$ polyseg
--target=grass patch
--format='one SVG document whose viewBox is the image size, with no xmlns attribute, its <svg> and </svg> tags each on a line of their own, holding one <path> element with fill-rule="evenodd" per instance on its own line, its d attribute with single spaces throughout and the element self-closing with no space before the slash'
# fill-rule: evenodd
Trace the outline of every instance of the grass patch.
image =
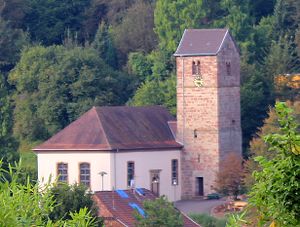
<svg viewBox="0 0 300 227">
<path fill-rule="evenodd" d="M 25 140 L 24 140 L 20 142 L 20 143 L 18 151 L 20 156 L 21 161 L 21 165 L 23 176 L 21 176 L 23 182 L 26 182 L 26 177 L 27 179 L 28 175 L 33 182 L 37 180 L 37 158 L 36 154 L 31 150 L 40 143 L 40 141 L 32 143 Z"/>
<path fill-rule="evenodd" d="M 22 161 L 22 167 L 27 168 L 35 168 L 36 170 L 37 166 L 37 157 L 35 153 L 31 151 L 32 152 L 22 152 L 20 153 L 20 157 Z"/>
<path fill-rule="evenodd" d="M 226 225 L 226 220 L 225 218 L 221 219 L 219 219 L 204 213 L 200 214 L 189 214 L 189 217 L 199 224 L 203 227 L 225 227 Z"/>
</svg>

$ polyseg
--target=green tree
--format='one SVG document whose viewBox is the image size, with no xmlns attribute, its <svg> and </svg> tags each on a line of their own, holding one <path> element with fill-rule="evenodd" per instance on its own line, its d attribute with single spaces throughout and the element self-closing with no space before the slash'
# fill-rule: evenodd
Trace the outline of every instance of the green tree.
<svg viewBox="0 0 300 227">
<path fill-rule="evenodd" d="M 300 192 L 300 139 L 300 135 L 297 130 L 299 126 L 296 122 L 292 110 L 288 108 L 284 103 L 276 103 L 276 112 L 278 116 L 278 122 L 280 126 L 280 133 L 270 134 L 265 137 L 265 142 L 268 144 L 270 152 L 275 152 L 273 158 L 269 159 L 260 155 L 254 159 L 259 163 L 262 171 L 255 171 L 254 174 L 255 182 L 250 194 L 251 198 L 250 201 L 257 209 L 259 215 L 260 223 L 261 224 L 274 221 L 279 226 L 300 226 L 300 208 L 298 199 Z"/>
<path fill-rule="evenodd" d="M 252 171 L 253 172 L 260 169 L 257 162 L 256 163 L 254 159 L 258 156 L 262 156 L 269 160 L 277 153 L 268 151 L 269 147 L 264 141 L 264 137 L 270 134 L 280 133 L 280 126 L 278 122 L 278 117 L 273 107 L 269 109 L 268 117 L 264 121 L 264 125 L 260 128 L 255 137 L 251 140 L 250 144 L 249 155 L 250 157 L 245 164 L 246 173 L 245 180 L 246 187 L 250 189 L 254 183 L 254 179 L 252 175 Z M 294 111 L 293 113 L 297 122 L 300 122 L 300 102 L 286 102 L 286 105 Z"/>
<path fill-rule="evenodd" d="M 254 22 L 255 24 L 259 23 L 262 18 L 267 17 L 273 14 L 275 5 L 276 4 L 276 0 L 258 0 L 254 1 L 250 1 L 249 3 L 250 9 L 250 15 L 253 16 L 255 21 Z"/>
<path fill-rule="evenodd" d="M 297 45 L 297 40 L 296 36 L 299 29 L 300 21 L 300 2 L 296 0 L 277 0 L 277 3 L 276 3 L 274 15 L 275 19 L 275 40 L 278 41 L 283 38 L 286 39 L 287 42 L 289 46 L 290 55 L 292 55 L 288 58 L 292 59 L 293 64 L 300 64 L 300 58 L 296 51 L 293 51 L 296 49 Z"/>
<path fill-rule="evenodd" d="M 252 63 L 258 64 L 263 62 L 270 50 L 271 46 L 274 41 L 273 42 L 271 41 L 275 39 L 276 30 L 275 32 L 275 16 L 271 15 L 267 17 L 264 17 L 260 20 L 258 24 L 253 27 L 252 33 L 249 34 L 248 41 L 249 44 L 247 50 L 248 48 L 248 57 L 249 63 L 254 64 Z"/>
<path fill-rule="evenodd" d="M 16 140 L 14 138 L 12 134 L 13 121 L 12 114 L 12 108 L 8 95 L 7 87 L 5 85 L 4 77 L 0 75 L 0 158 L 3 162 L 3 167 L 7 169 L 9 163 L 14 163 L 12 162 L 17 161 L 18 157 L 19 156 L 17 152 L 18 144 Z"/>
<path fill-rule="evenodd" d="M 133 75 L 136 81 L 137 87 L 147 80 L 145 79 L 151 79 L 152 75 L 152 69 L 151 69 L 153 65 L 151 61 L 149 59 L 149 55 L 145 55 L 144 53 L 140 52 L 133 52 L 128 55 L 127 69 L 129 74 Z"/>
<path fill-rule="evenodd" d="M 148 53 L 153 50 L 156 45 L 157 38 L 153 30 L 154 24 L 154 18 L 153 14 L 154 8 L 154 4 L 144 1 L 136 1 L 127 11 L 120 23 L 112 27 L 112 33 L 116 46 L 120 52 L 126 56 L 131 52 L 138 51 L 142 51 Z"/>
<path fill-rule="evenodd" d="M 277 42 L 273 42 L 271 43 L 271 47 L 269 53 L 264 60 L 265 75 L 272 81 L 274 81 L 275 77 L 276 76 L 280 74 L 288 74 L 297 72 L 300 68 L 299 64 L 298 63 L 294 61 L 293 52 L 293 50 L 295 55 L 296 54 L 294 50 L 291 49 L 292 48 L 289 44 L 287 40 L 283 38 L 282 38 Z"/>
<path fill-rule="evenodd" d="M 243 154 L 244 158 L 248 158 L 248 153 L 247 149 L 250 141 L 255 134 L 258 128 L 262 126 L 264 120 L 267 116 L 267 112 L 269 107 L 273 102 L 272 86 L 271 82 L 254 68 L 250 66 L 248 70 L 253 69 L 254 72 L 247 72 L 251 74 L 245 79 L 244 83 L 241 88 L 241 115 L 243 138 Z"/>
<path fill-rule="evenodd" d="M 105 63 L 109 65 L 114 68 L 117 68 L 117 63 L 118 65 L 117 59 L 117 55 L 115 47 L 114 47 L 110 32 L 108 27 L 103 20 L 99 25 L 97 32 L 95 36 L 94 40 L 91 45 L 99 54 L 99 57 L 103 59 Z"/>
<path fill-rule="evenodd" d="M 242 189 L 242 182 L 243 174 L 242 161 L 241 156 L 237 154 L 232 152 L 228 154 L 227 154 L 225 158 L 220 163 L 220 167 L 221 171 L 218 172 L 216 176 L 216 190 L 221 193 L 225 195 L 235 196 L 233 197 L 237 200 L 237 196 L 241 193 Z"/>
<path fill-rule="evenodd" d="M 148 80 L 141 85 L 136 92 L 133 98 L 129 101 L 129 105 L 136 106 L 158 105 L 162 105 L 166 107 L 172 113 L 170 114 L 176 115 L 176 80 L 175 76 L 173 76 L 163 81 L 158 80 L 154 80 L 150 81 Z"/>
<path fill-rule="evenodd" d="M 287 36 L 290 40 L 287 41 L 294 41 L 295 35 L 295 33 L 299 27 L 300 21 L 300 5 L 299 1 L 295 0 L 277 0 L 275 7 L 274 13 L 275 19 L 275 27 L 277 35 L 277 37 L 282 37 Z"/>
<path fill-rule="evenodd" d="M 50 188 L 50 194 L 53 198 L 55 200 L 54 205 L 54 209 L 50 212 L 49 217 L 52 221 L 63 220 L 71 219 L 71 213 L 79 212 L 83 208 L 87 208 L 91 215 L 97 220 L 97 209 L 92 199 L 92 194 L 89 193 L 84 185 L 79 185 L 73 184 L 75 185 L 58 184 Z"/>
<path fill-rule="evenodd" d="M 7 171 L 2 168 L 2 161 L 0 161 L 0 207 L 1 205 L 0 214 L 0 226 L 13 226 L 17 227 L 28 226 L 45 226 L 50 227 L 59 226 L 74 227 L 72 226 L 95 227 L 98 225 L 97 221 L 92 217 L 87 208 L 83 208 L 77 212 L 70 213 L 71 218 L 68 220 L 60 220 L 54 221 L 50 220 L 49 215 L 54 206 L 54 200 L 50 193 L 48 185 L 45 185 L 44 190 L 37 184 L 32 185 L 29 178 L 26 184 L 22 184 L 18 183 L 18 177 L 21 171 L 20 166 L 12 167 Z"/>
<path fill-rule="evenodd" d="M 203 227 L 225 227 L 226 223 L 226 219 L 221 219 L 208 215 L 210 214 L 202 213 L 198 214 L 194 213 L 195 214 L 191 213 L 193 214 L 189 214 L 189 217 L 199 224 Z"/>
<path fill-rule="evenodd" d="M 135 217 L 137 221 L 137 226 L 150 227 L 178 227 L 183 226 L 183 219 L 179 211 L 174 208 L 173 204 L 167 201 L 168 200 L 164 197 L 160 197 L 152 201 L 153 200 L 144 201 L 144 207 L 146 218 L 137 213 L 136 213 Z"/>
<path fill-rule="evenodd" d="M 85 37 L 85 34 L 83 34 L 83 24 L 85 17 L 85 9 L 89 4 L 91 0 L 67 0 L 63 1 L 57 0 L 46 0 L 42 1 L 38 0 L 30 0 L 30 5 L 29 3 L 30 11 L 26 15 L 24 19 L 24 28 L 28 28 L 28 31 L 32 40 L 38 42 L 40 42 L 46 45 L 61 44 L 65 36 L 65 32 L 68 30 L 73 34 L 77 34 L 78 41 L 83 41 Z"/>
<path fill-rule="evenodd" d="M 0 72 L 6 73 L 16 64 L 19 59 L 20 54 L 23 47 L 23 46 L 28 44 L 27 35 L 27 34 L 20 29 L 14 29 L 10 26 L 8 22 L 6 21 L 0 16 L 0 68 Z"/>
<path fill-rule="evenodd" d="M 23 51 L 21 59 L 9 76 L 10 83 L 16 87 L 16 91 L 14 95 L 15 106 L 14 115 L 14 134 L 21 139 L 27 139 L 31 141 L 43 140 L 67 125 L 93 106 L 94 105 L 118 105 L 126 102 L 131 92 L 127 88 L 130 81 L 124 74 L 114 71 L 108 66 L 103 61 L 95 50 L 91 48 L 76 47 L 68 48 L 61 46 L 53 46 L 47 47 L 35 46 L 37 47 L 28 48 Z"/>
<path fill-rule="evenodd" d="M 29 10 L 29 0 L 0 0 L 0 16 L 5 20 L 9 22 L 9 25 L 13 27 L 14 28 L 21 28 L 23 27 L 24 19 Z"/>
<path fill-rule="evenodd" d="M 220 8 L 223 9 L 223 17 L 222 17 L 218 20 L 214 20 L 214 25 L 218 27 L 227 27 L 231 30 L 230 31 L 233 36 L 238 41 L 245 41 L 247 37 L 251 31 L 251 28 L 249 12 L 249 1 L 231 0 L 224 0 L 220 2 Z"/>
<path fill-rule="evenodd" d="M 179 43 L 181 37 L 185 28 L 198 28 L 202 25 L 201 21 L 205 19 L 206 12 L 203 6 L 203 0 L 181 0 L 177 1 L 167 0 L 157 0 L 154 15 L 155 31 L 158 37 L 159 43 L 159 47 L 169 53 L 174 53 Z"/>
</svg>

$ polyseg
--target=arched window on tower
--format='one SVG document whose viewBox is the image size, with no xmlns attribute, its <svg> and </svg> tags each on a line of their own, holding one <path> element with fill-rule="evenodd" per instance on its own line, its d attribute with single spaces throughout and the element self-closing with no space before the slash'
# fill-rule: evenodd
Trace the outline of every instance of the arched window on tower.
<svg viewBox="0 0 300 227">
<path fill-rule="evenodd" d="M 201 74 L 201 66 L 200 61 L 197 61 L 196 70 L 196 74 L 199 75 Z"/>
<path fill-rule="evenodd" d="M 192 75 L 195 75 L 196 73 L 196 64 L 194 60 L 192 63 Z"/>
</svg>

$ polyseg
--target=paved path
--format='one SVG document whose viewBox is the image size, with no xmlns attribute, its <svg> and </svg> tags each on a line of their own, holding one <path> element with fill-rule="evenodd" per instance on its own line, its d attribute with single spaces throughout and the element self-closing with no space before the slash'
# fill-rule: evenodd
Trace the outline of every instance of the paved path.
<svg viewBox="0 0 300 227">
<path fill-rule="evenodd" d="M 178 209 L 184 213 L 188 214 L 191 213 L 205 213 L 210 214 L 211 209 L 214 207 L 222 204 L 226 202 L 225 201 L 220 199 L 221 200 L 184 200 L 176 202 L 175 205 Z"/>
</svg>

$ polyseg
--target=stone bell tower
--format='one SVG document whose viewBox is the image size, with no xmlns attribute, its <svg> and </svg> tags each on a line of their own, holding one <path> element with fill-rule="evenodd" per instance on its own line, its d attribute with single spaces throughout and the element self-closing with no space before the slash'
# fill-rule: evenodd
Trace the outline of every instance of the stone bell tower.
<svg viewBox="0 0 300 227">
<path fill-rule="evenodd" d="M 214 192 L 215 180 L 216 173 L 220 171 L 220 162 L 229 152 L 235 152 L 240 155 L 242 154 L 241 139 L 240 107 L 240 58 L 238 49 L 228 30 L 229 29 L 186 29 L 175 54 L 177 69 L 177 139 L 183 146 L 181 163 L 182 169 L 182 178 L 181 182 L 182 192 L 182 198 L 191 198 L 195 196 L 202 196 Z"/>
</svg>

